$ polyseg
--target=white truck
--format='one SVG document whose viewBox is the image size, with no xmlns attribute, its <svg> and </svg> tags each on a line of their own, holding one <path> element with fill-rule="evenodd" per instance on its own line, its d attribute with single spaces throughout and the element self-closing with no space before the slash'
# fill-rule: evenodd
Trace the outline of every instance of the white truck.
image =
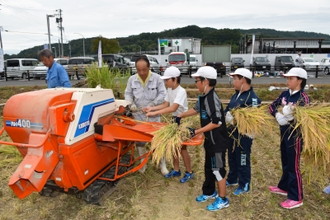
<svg viewBox="0 0 330 220">
<path fill-rule="evenodd" d="M 197 71 L 198 67 L 198 63 L 197 56 L 195 55 L 186 54 L 185 52 L 172 52 L 168 55 L 168 59 L 166 60 L 167 64 L 167 68 L 169 66 L 174 66 L 178 68 L 183 75 L 185 74 L 190 76 L 192 72 Z"/>
<path fill-rule="evenodd" d="M 188 58 L 185 52 L 172 52 L 168 55 L 167 66 L 174 66 L 178 68 L 180 70 L 181 74 L 189 74 L 189 67 Z"/>
</svg>

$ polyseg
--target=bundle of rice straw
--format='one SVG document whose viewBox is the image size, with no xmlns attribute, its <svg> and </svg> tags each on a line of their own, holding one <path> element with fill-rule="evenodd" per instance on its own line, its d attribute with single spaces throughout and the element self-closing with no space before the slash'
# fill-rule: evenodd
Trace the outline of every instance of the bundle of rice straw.
<svg viewBox="0 0 330 220">
<path fill-rule="evenodd" d="M 269 130 L 269 128 L 275 125 L 273 117 L 269 114 L 268 110 L 268 106 L 264 105 L 259 107 L 254 107 L 238 108 L 231 110 L 231 112 L 234 118 L 234 125 L 240 134 L 256 137 L 255 136 L 261 135 L 265 130 L 265 129 Z"/>
<path fill-rule="evenodd" d="M 312 176 L 315 176 L 316 174 L 323 175 L 329 172 L 330 166 L 330 104 L 314 104 L 309 106 L 299 107 L 300 106 L 295 107 L 295 117 L 296 123 L 294 129 L 302 134 L 303 140 L 304 145 L 302 155 L 305 163 L 304 169 L 308 175 L 308 180 L 311 180 Z"/>
<path fill-rule="evenodd" d="M 171 163 L 173 162 L 173 157 L 180 157 L 180 152 L 182 143 L 190 139 L 190 135 L 189 131 L 186 127 L 192 127 L 190 126 L 194 121 L 182 121 L 179 127 L 176 123 L 170 123 L 153 133 L 154 136 L 151 142 L 151 148 L 149 149 L 153 151 L 152 157 L 152 161 L 158 165 L 161 159 L 163 158 L 167 161 Z"/>
</svg>

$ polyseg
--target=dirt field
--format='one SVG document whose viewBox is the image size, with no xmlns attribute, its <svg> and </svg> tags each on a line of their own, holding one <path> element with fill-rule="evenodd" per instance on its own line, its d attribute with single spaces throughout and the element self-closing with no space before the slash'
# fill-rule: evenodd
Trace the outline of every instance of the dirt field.
<svg viewBox="0 0 330 220">
<path fill-rule="evenodd" d="M 176 179 L 169 180 L 162 177 L 159 170 L 149 163 L 145 173 L 136 173 L 120 181 L 112 194 L 105 199 L 102 206 L 90 205 L 72 195 L 62 193 L 58 193 L 53 197 L 42 197 L 37 192 L 22 200 L 15 197 L 7 184 L 10 176 L 20 160 L 15 151 L 3 146 L 0 151 L 0 165 L 1 169 L 0 188 L 0 219 L 121 219 L 221 219 L 330 219 L 330 197 L 321 191 L 329 179 L 325 175 L 324 179 L 316 180 L 307 185 L 304 178 L 304 192 L 305 196 L 304 205 L 300 208 L 292 210 L 285 210 L 279 207 L 278 203 L 285 199 L 283 196 L 271 194 L 267 190 L 268 185 L 277 184 L 280 174 L 280 162 L 278 140 L 278 133 L 274 131 L 270 134 L 255 140 L 252 155 L 252 190 L 245 195 L 237 196 L 232 195 L 233 188 L 228 188 L 227 193 L 231 203 L 228 208 L 215 212 L 210 212 L 205 210 L 207 203 L 195 203 L 195 197 L 201 193 L 201 185 L 203 181 L 203 162 L 204 152 L 202 147 L 190 147 L 189 151 L 193 159 L 193 166 L 196 176 L 192 181 L 182 184 Z"/>
<path fill-rule="evenodd" d="M 22 200 L 15 197 L 8 185 L 9 178 L 20 162 L 21 158 L 16 149 L 8 146 L 0 146 L 0 220 L 23 219 L 80 219 L 134 219 L 141 220 L 148 219 L 152 220 L 163 219 L 252 219 L 330 219 L 330 195 L 323 194 L 322 190 L 330 181 L 329 172 L 324 174 L 323 178 L 313 179 L 308 185 L 306 173 L 303 173 L 304 193 L 304 205 L 298 209 L 290 210 L 284 210 L 279 205 L 286 197 L 269 193 L 267 187 L 278 183 L 281 173 L 278 129 L 272 130 L 266 127 L 264 135 L 255 139 L 252 150 L 252 175 L 251 192 L 236 197 L 232 193 L 235 188 L 227 188 L 227 194 L 231 204 L 228 208 L 215 212 L 210 212 L 204 209 L 209 203 L 195 203 L 195 197 L 200 194 L 204 176 L 203 171 L 204 150 L 202 146 L 188 148 L 192 159 L 193 169 L 196 175 L 194 179 L 184 184 L 179 183 L 179 179 L 165 179 L 154 165 L 149 162 L 146 172 L 142 174 L 138 172 L 120 180 L 116 186 L 114 192 L 105 198 L 101 206 L 87 204 L 82 200 L 71 194 L 56 193 L 51 197 L 46 197 L 35 193 Z M 301 167 L 304 171 L 304 161 L 302 157 Z M 321 95 L 328 94 L 328 90 Z M 183 164 L 181 170 L 184 171 Z"/>
</svg>

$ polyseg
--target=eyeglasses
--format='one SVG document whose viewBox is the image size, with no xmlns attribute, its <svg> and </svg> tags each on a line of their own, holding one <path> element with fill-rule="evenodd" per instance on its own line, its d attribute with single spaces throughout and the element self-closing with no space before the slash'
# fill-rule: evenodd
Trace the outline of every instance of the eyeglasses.
<svg viewBox="0 0 330 220">
<path fill-rule="evenodd" d="M 195 84 L 196 83 L 200 81 L 202 80 L 195 80 Z"/>
</svg>

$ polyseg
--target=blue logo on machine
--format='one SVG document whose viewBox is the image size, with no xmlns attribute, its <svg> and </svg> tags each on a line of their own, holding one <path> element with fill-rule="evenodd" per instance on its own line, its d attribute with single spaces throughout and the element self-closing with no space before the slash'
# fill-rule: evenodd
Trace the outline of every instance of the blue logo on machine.
<svg viewBox="0 0 330 220">
<path fill-rule="evenodd" d="M 78 129 L 82 129 L 90 125 L 90 121 L 87 121 L 83 122 L 79 124 L 78 125 Z"/>
<path fill-rule="evenodd" d="M 76 137 L 85 133 L 89 130 L 89 129 L 94 112 L 95 109 L 102 106 L 109 104 L 114 102 L 114 98 L 110 99 L 109 99 L 94 103 L 93 103 L 83 106 L 81 113 L 76 130 L 74 137 Z"/>
<path fill-rule="evenodd" d="M 34 123 L 27 119 L 16 119 L 16 121 L 6 120 L 6 126 L 11 127 L 26 128 L 37 129 L 41 129 L 43 128 L 43 124 L 39 123 Z"/>
</svg>

